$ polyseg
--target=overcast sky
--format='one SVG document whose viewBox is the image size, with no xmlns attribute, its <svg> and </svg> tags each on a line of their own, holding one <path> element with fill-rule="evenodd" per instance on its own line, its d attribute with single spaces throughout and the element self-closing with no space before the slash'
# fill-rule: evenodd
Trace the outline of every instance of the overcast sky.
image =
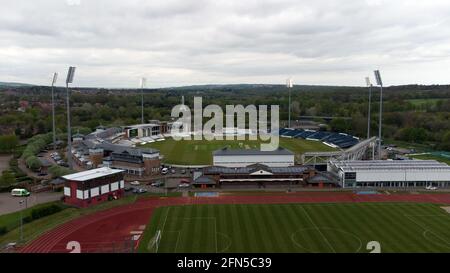
<svg viewBox="0 0 450 273">
<path fill-rule="evenodd" d="M 0 0 L 0 81 L 20 82 L 49 85 L 52 72 L 60 72 L 58 85 L 63 85 L 68 65 L 77 66 L 74 86 L 117 87 L 138 87 L 139 77 L 147 77 L 147 87 L 160 87 L 199 84 L 250 83 L 284 83 L 287 77 L 292 76 L 295 84 L 336 85 L 364 85 L 364 77 L 369 75 L 373 78 L 372 70 L 380 68 L 385 85 L 410 84 L 450 84 L 450 0 L 203 0 Z"/>
</svg>

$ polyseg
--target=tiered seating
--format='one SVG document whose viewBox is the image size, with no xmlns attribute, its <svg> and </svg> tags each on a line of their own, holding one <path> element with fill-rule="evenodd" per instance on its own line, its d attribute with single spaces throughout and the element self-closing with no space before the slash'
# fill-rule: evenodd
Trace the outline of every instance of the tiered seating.
<svg viewBox="0 0 450 273">
<path fill-rule="evenodd" d="M 284 136 L 286 133 L 291 131 L 291 129 L 285 128 L 281 128 L 279 131 L 279 135 L 282 136 Z"/>
<path fill-rule="evenodd" d="M 279 130 L 279 135 L 281 136 L 293 138 L 298 138 L 314 140 L 322 141 L 328 145 L 335 147 L 339 147 L 343 149 L 351 147 L 358 143 L 359 141 L 357 138 L 347 134 L 339 133 L 334 133 L 323 131 L 306 130 L 300 129 L 295 129 L 283 128 Z"/>
<path fill-rule="evenodd" d="M 282 136 L 289 137 L 293 138 L 295 136 L 301 132 L 295 129 L 291 129 L 293 130 L 289 130 L 285 132 L 284 132 Z"/>
<path fill-rule="evenodd" d="M 309 137 L 311 135 L 315 133 L 316 133 L 316 131 L 310 130 L 304 130 L 303 132 L 297 135 L 297 138 L 301 138 L 305 139 Z"/>
<path fill-rule="evenodd" d="M 325 138 L 331 134 L 328 132 L 322 131 L 318 131 L 308 136 L 307 139 L 316 140 L 321 140 Z"/>
</svg>

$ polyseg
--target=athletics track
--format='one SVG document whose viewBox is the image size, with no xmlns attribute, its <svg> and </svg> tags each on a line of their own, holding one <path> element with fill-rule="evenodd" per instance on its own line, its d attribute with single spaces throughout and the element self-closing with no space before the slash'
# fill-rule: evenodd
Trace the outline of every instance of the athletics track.
<svg viewBox="0 0 450 273">
<path fill-rule="evenodd" d="M 137 241 L 130 239 L 133 235 L 141 233 L 149 221 L 154 209 L 163 206 L 201 204 L 272 204 L 295 203 L 338 203 L 361 202 L 402 202 L 425 203 L 450 204 L 450 194 L 394 194 L 358 195 L 348 192 L 301 192 L 296 193 L 265 195 L 222 195 L 218 197 L 150 197 L 138 199 L 135 203 L 109 209 L 75 219 L 65 223 L 45 233 L 24 247 L 19 251 L 29 253 L 70 252 L 66 248 L 68 241 L 78 241 L 82 247 L 81 252 L 127 252 L 136 247 Z"/>
</svg>

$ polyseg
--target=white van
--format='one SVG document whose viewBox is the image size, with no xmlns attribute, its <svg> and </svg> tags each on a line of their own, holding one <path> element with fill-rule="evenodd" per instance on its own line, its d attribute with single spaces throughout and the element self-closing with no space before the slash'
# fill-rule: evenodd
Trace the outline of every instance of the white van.
<svg viewBox="0 0 450 273">
<path fill-rule="evenodd" d="M 161 174 L 165 175 L 166 174 L 167 174 L 169 170 L 167 169 L 169 168 L 162 168 L 161 170 Z"/>
<path fill-rule="evenodd" d="M 30 192 L 29 192 L 25 189 L 14 189 L 11 191 L 11 195 L 13 196 L 20 197 L 25 197 L 30 196 Z"/>
</svg>

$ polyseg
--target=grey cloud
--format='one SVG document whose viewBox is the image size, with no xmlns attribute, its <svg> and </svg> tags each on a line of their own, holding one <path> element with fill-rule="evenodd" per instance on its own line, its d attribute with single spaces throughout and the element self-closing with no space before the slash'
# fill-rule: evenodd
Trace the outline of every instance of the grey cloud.
<svg viewBox="0 0 450 273">
<path fill-rule="evenodd" d="M 288 75 L 310 84 L 339 84 L 360 85 L 362 75 L 371 74 L 371 69 L 378 68 L 392 72 L 389 84 L 414 83 L 449 83 L 444 73 L 424 73 L 423 78 L 400 75 L 402 68 L 415 71 L 410 75 L 420 75 L 420 69 L 443 71 L 450 59 L 450 2 L 442 0 L 423 1 L 417 0 L 310 0 L 306 1 L 284 0 L 154 0 L 150 1 L 138 0 L 80 0 L 80 5 L 68 5 L 68 0 L 0 0 L 0 81 L 17 81 L 47 84 L 47 75 L 56 70 L 65 72 L 69 65 L 78 66 L 77 84 L 81 86 L 135 86 L 137 77 L 145 76 L 156 86 L 164 86 L 206 83 L 228 83 L 249 82 L 266 83 L 283 82 Z"/>
</svg>

